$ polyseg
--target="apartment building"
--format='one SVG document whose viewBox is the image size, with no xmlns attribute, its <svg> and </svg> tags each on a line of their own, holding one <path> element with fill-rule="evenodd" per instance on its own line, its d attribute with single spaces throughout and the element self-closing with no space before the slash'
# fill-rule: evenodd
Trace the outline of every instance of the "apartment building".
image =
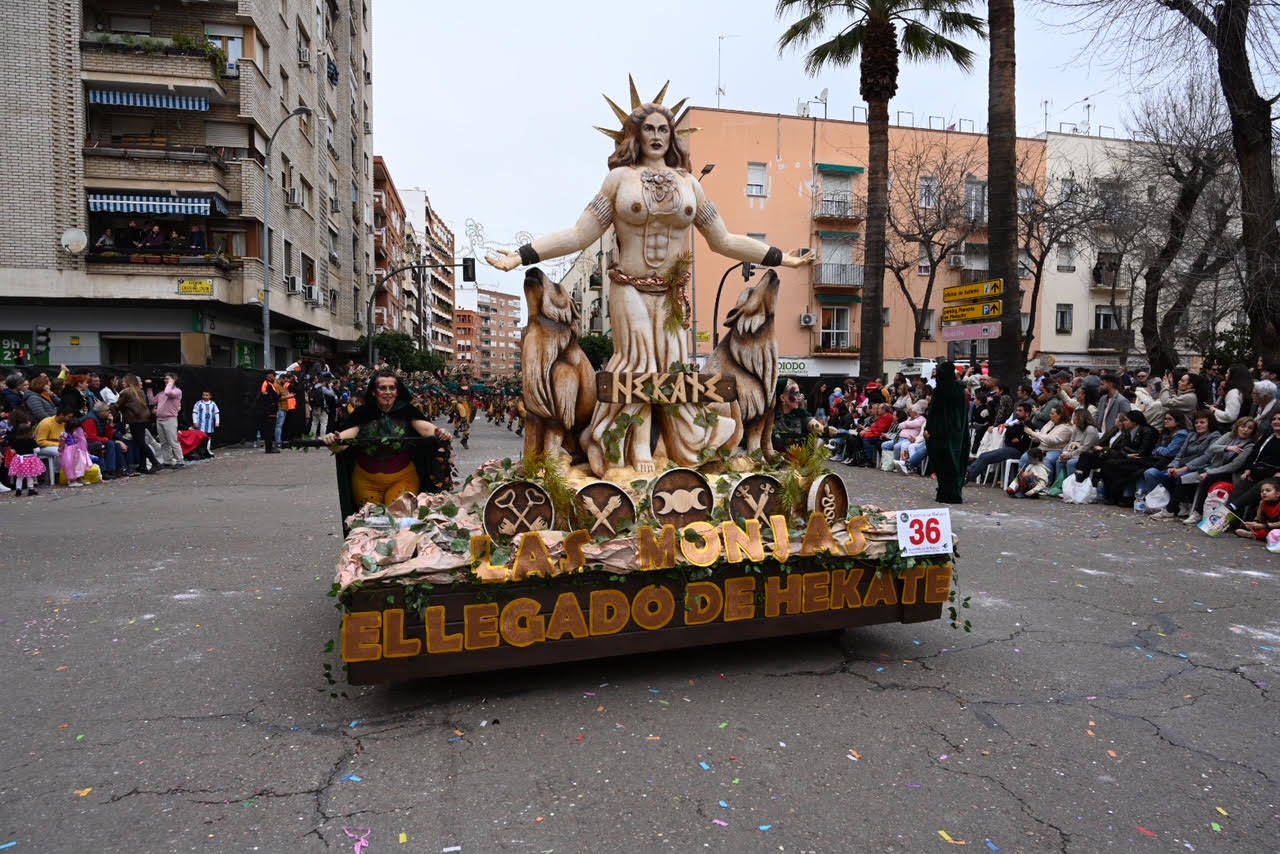
<svg viewBox="0 0 1280 854">
<path fill-rule="evenodd" d="M 20 341 L 36 323 L 53 328 L 50 363 L 276 365 L 307 356 L 331 358 L 349 350 L 360 330 L 373 250 L 372 165 L 369 150 L 372 82 L 370 0 L 209 0 L 195 4 L 178 0 L 30 0 L 10 8 L 9 61 L 0 75 L 7 106 L 0 114 L 0 143 L 5 146 L 7 183 L 0 205 L 0 336 Z M 263 354 L 262 310 L 269 293 L 272 340 Z M 88 236 L 87 246 L 59 239 L 78 230 Z M 271 181 L 268 216 L 264 202 L 269 146 Z M 285 119 L 300 107 L 309 115 Z M 264 246 L 264 217 L 271 228 Z"/>
<path fill-rule="evenodd" d="M 424 336 L 428 348 L 450 360 L 455 352 L 454 312 L 455 314 L 457 271 L 453 266 L 457 261 L 455 254 L 455 236 L 424 193 L 424 226 L 423 233 L 424 263 L 435 264 L 433 268 L 423 271 Z"/>
<path fill-rule="evenodd" d="M 475 375 L 481 379 L 502 379 L 517 376 L 520 370 L 520 337 L 521 297 L 495 290 L 479 288 L 477 292 L 477 344 L 475 363 L 476 368 Z"/>
<path fill-rule="evenodd" d="M 857 375 L 861 317 L 868 140 L 866 123 L 696 107 L 684 110 L 677 124 L 702 129 L 688 138 L 695 174 L 710 162 L 716 166 L 701 182 L 731 231 L 746 234 L 786 250 L 811 246 L 817 262 L 805 269 L 778 268 L 781 285 L 775 323 L 782 371 L 796 376 Z M 987 277 L 986 140 L 984 135 L 948 130 L 894 126 L 890 128 L 891 161 L 896 164 L 891 198 L 905 224 L 911 209 L 939 209 L 943 191 L 942 166 L 949 164 L 957 200 L 954 222 L 965 236 L 946 257 L 927 257 L 919 245 L 890 236 L 903 276 L 903 285 L 887 270 L 884 282 L 884 353 L 887 370 L 893 371 L 894 361 L 914 355 L 915 314 L 904 292 L 910 293 L 925 329 L 919 355 L 937 357 L 948 354 L 941 323 L 942 288 Z M 695 352 L 706 356 L 726 314 L 745 286 L 733 260 L 714 254 L 699 234 L 694 245 L 694 308 L 697 324 Z M 1025 179 L 1033 190 L 1043 185 L 1044 140 L 1019 139 L 1019 158 L 1033 169 Z M 1024 296 L 1022 323 L 1027 323 L 1029 296 Z M 935 234 L 937 246 L 950 243 Z M 713 314 L 719 292 L 719 315 Z"/>
<path fill-rule="evenodd" d="M 373 185 L 374 267 L 373 272 L 377 279 L 370 279 L 376 290 L 372 295 L 372 332 L 387 331 L 414 334 L 406 324 L 406 309 L 416 317 L 416 296 L 405 297 L 405 282 L 410 280 L 409 274 L 401 269 L 409 264 L 405 255 L 406 232 L 406 209 L 385 162 L 381 155 L 375 155 Z"/>
<path fill-rule="evenodd" d="M 457 309 L 454 316 L 453 333 L 454 354 L 452 360 L 453 366 L 471 376 L 476 376 L 478 369 L 477 359 L 479 338 L 479 316 L 477 312 L 465 309 Z"/>
</svg>

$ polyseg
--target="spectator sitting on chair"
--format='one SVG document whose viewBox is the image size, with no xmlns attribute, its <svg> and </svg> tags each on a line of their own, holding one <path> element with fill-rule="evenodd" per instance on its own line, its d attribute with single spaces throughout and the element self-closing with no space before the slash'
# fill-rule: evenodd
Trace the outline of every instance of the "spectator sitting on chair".
<svg viewBox="0 0 1280 854">
<path fill-rule="evenodd" d="M 1026 424 L 1031 416 L 1031 409 L 1026 403 L 1018 403 L 1014 410 L 1014 414 L 1005 427 L 1002 447 L 979 455 L 970 465 L 966 473 L 966 482 L 974 482 L 986 470 L 989 465 L 1002 463 L 1007 460 L 1018 458 L 1031 447 L 1031 439 L 1026 430 Z"/>
<path fill-rule="evenodd" d="M 116 429 L 112 419 L 110 406 L 101 401 L 94 405 L 92 413 L 83 420 L 82 424 L 91 454 L 101 459 L 101 471 L 104 481 L 123 476 L 128 447 L 124 441 L 115 438 Z"/>
<path fill-rule="evenodd" d="M 879 455 L 885 436 L 893 427 L 896 421 L 893 411 L 886 403 L 872 403 L 869 408 L 869 414 L 874 417 L 873 422 L 859 433 L 863 446 L 864 464 L 873 468 L 878 467 Z"/>
<path fill-rule="evenodd" d="M 41 420 L 36 424 L 36 434 L 37 454 L 46 459 L 57 459 L 63 446 L 67 423 L 74 418 L 74 412 L 62 411 Z"/>
<path fill-rule="evenodd" d="M 1179 502 L 1190 504 L 1190 512 L 1182 520 L 1184 524 L 1193 525 L 1201 521 L 1203 506 L 1209 487 L 1217 481 L 1231 479 L 1236 471 L 1240 470 L 1249 459 L 1255 445 L 1256 423 L 1251 417 L 1243 417 L 1237 421 L 1230 433 L 1224 434 L 1211 445 L 1211 458 L 1208 466 L 1199 471 L 1191 471 L 1181 476 L 1174 496 Z"/>
<path fill-rule="evenodd" d="M 1044 429 L 1027 429 L 1028 436 L 1039 443 L 1038 448 L 1042 453 L 1042 458 L 1050 476 L 1050 483 L 1054 480 L 1058 460 L 1070 441 L 1073 434 L 1072 426 L 1064 404 L 1058 402 L 1050 409 L 1048 422 Z M 1024 453 L 1020 461 L 1020 466 L 1025 469 L 1031 464 L 1030 451 Z"/>
<path fill-rule="evenodd" d="M 1266 479 L 1275 477 L 1280 467 L 1280 410 L 1271 415 L 1271 433 L 1260 436 L 1235 480 L 1235 487 L 1228 505 L 1229 509 L 1240 518 L 1245 518 L 1249 510 L 1259 499 L 1260 484 Z"/>
<path fill-rule="evenodd" d="M 1149 493 L 1157 486 L 1164 486 L 1172 496 L 1179 479 L 1188 472 L 1199 471 L 1207 466 L 1212 456 L 1212 445 L 1219 437 L 1219 433 L 1210 429 L 1215 417 L 1207 410 L 1200 410 L 1193 415 L 1194 431 L 1189 434 L 1173 459 L 1162 469 L 1156 466 L 1147 469 L 1138 486 L 1140 492 Z M 1152 518 L 1171 519 L 1175 517 L 1175 505 L 1152 514 Z"/>
</svg>

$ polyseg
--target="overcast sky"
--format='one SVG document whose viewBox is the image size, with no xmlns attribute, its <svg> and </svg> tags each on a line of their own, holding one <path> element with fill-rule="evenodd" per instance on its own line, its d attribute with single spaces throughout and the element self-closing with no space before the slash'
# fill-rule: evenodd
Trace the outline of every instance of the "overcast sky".
<svg viewBox="0 0 1280 854">
<path fill-rule="evenodd" d="M 777 53 L 777 38 L 784 24 L 775 17 L 773 0 L 645 0 L 634 2 L 478 0 L 448 4 L 415 0 L 375 0 L 374 15 L 374 150 L 384 157 L 408 207 L 420 211 L 423 196 L 406 188 L 425 187 L 435 208 L 457 233 L 459 253 L 466 247 L 465 220 L 482 222 L 488 239 L 514 247 L 517 232 L 543 233 L 571 225 L 599 188 L 613 144 L 591 126 L 618 127 L 601 93 L 628 107 L 627 73 L 632 73 L 646 101 L 670 78 L 667 105 L 687 96 L 691 105 L 716 106 L 718 46 L 723 108 L 794 115 L 798 98 L 814 98 L 826 87 L 830 117 L 848 119 L 860 101 L 856 66 L 807 77 L 800 52 Z M 1043 17 L 1052 11 L 1018 3 L 1018 133 L 1035 136 L 1046 128 L 1043 101 L 1049 100 L 1049 127 L 1086 120 L 1084 98 L 1093 106 L 1091 124 L 1122 130 L 1129 96 L 1127 82 L 1079 58 L 1087 36 L 1049 25 Z M 947 66 L 903 64 L 898 93 L 890 105 L 892 122 L 908 110 L 923 127 L 930 116 L 974 120 L 977 131 L 985 130 L 987 55 L 985 44 L 976 43 L 978 58 L 970 75 Z M 480 263 L 479 283 L 518 294 L 522 278 L 520 272 L 502 273 Z M 474 294 L 459 294 L 462 307 L 474 302 Z"/>
</svg>

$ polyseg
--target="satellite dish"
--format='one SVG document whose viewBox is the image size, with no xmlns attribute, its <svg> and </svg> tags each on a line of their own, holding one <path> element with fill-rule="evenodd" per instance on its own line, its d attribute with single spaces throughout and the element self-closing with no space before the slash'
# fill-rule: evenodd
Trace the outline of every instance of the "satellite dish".
<svg viewBox="0 0 1280 854">
<path fill-rule="evenodd" d="M 818 100 L 823 103 L 826 104 L 828 100 L 828 88 L 824 88 L 821 92 L 817 99 Z"/>
<path fill-rule="evenodd" d="M 88 237 L 85 232 L 77 228 L 65 230 L 61 237 L 61 246 L 68 252 L 72 254 L 78 255 L 84 252 L 88 245 Z"/>
</svg>

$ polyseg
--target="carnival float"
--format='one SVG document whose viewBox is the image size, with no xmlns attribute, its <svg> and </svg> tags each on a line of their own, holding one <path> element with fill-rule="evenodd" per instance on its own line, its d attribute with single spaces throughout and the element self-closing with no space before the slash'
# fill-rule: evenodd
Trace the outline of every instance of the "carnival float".
<svg viewBox="0 0 1280 854">
<path fill-rule="evenodd" d="M 773 421 L 779 376 L 772 322 L 781 284 L 772 269 L 742 294 L 724 322 L 728 332 L 700 370 L 689 359 L 689 230 L 697 227 L 715 253 L 769 267 L 800 267 L 813 261 L 808 249 L 788 253 L 729 230 L 691 171 L 685 137 L 694 130 L 674 125 L 681 105 L 663 106 L 666 86 L 649 102 L 642 101 L 631 81 L 629 112 L 605 97 L 622 126 L 603 130 L 615 143 L 604 183 L 573 226 L 486 259 L 501 271 L 523 266 L 529 320 L 521 336 L 525 439 L 519 458 L 489 461 L 455 487 L 448 465 L 448 439 L 410 407 L 372 409 L 367 423 L 401 421 L 380 433 L 355 428 L 328 444 L 413 462 L 418 490 L 364 494 L 347 486 L 359 464 L 337 454 L 345 539 L 331 591 L 342 613 L 340 650 L 350 684 L 371 684 L 888 623 L 956 618 L 950 530 L 934 525 L 904 549 L 903 523 L 926 529 L 917 512 L 851 505 L 844 482 L 825 469 L 826 447 L 816 438 L 785 448 L 774 448 Z M 576 305 L 536 264 L 590 247 L 611 227 L 616 235 L 615 265 L 607 271 L 614 356 L 596 372 L 578 345 Z"/>
</svg>

